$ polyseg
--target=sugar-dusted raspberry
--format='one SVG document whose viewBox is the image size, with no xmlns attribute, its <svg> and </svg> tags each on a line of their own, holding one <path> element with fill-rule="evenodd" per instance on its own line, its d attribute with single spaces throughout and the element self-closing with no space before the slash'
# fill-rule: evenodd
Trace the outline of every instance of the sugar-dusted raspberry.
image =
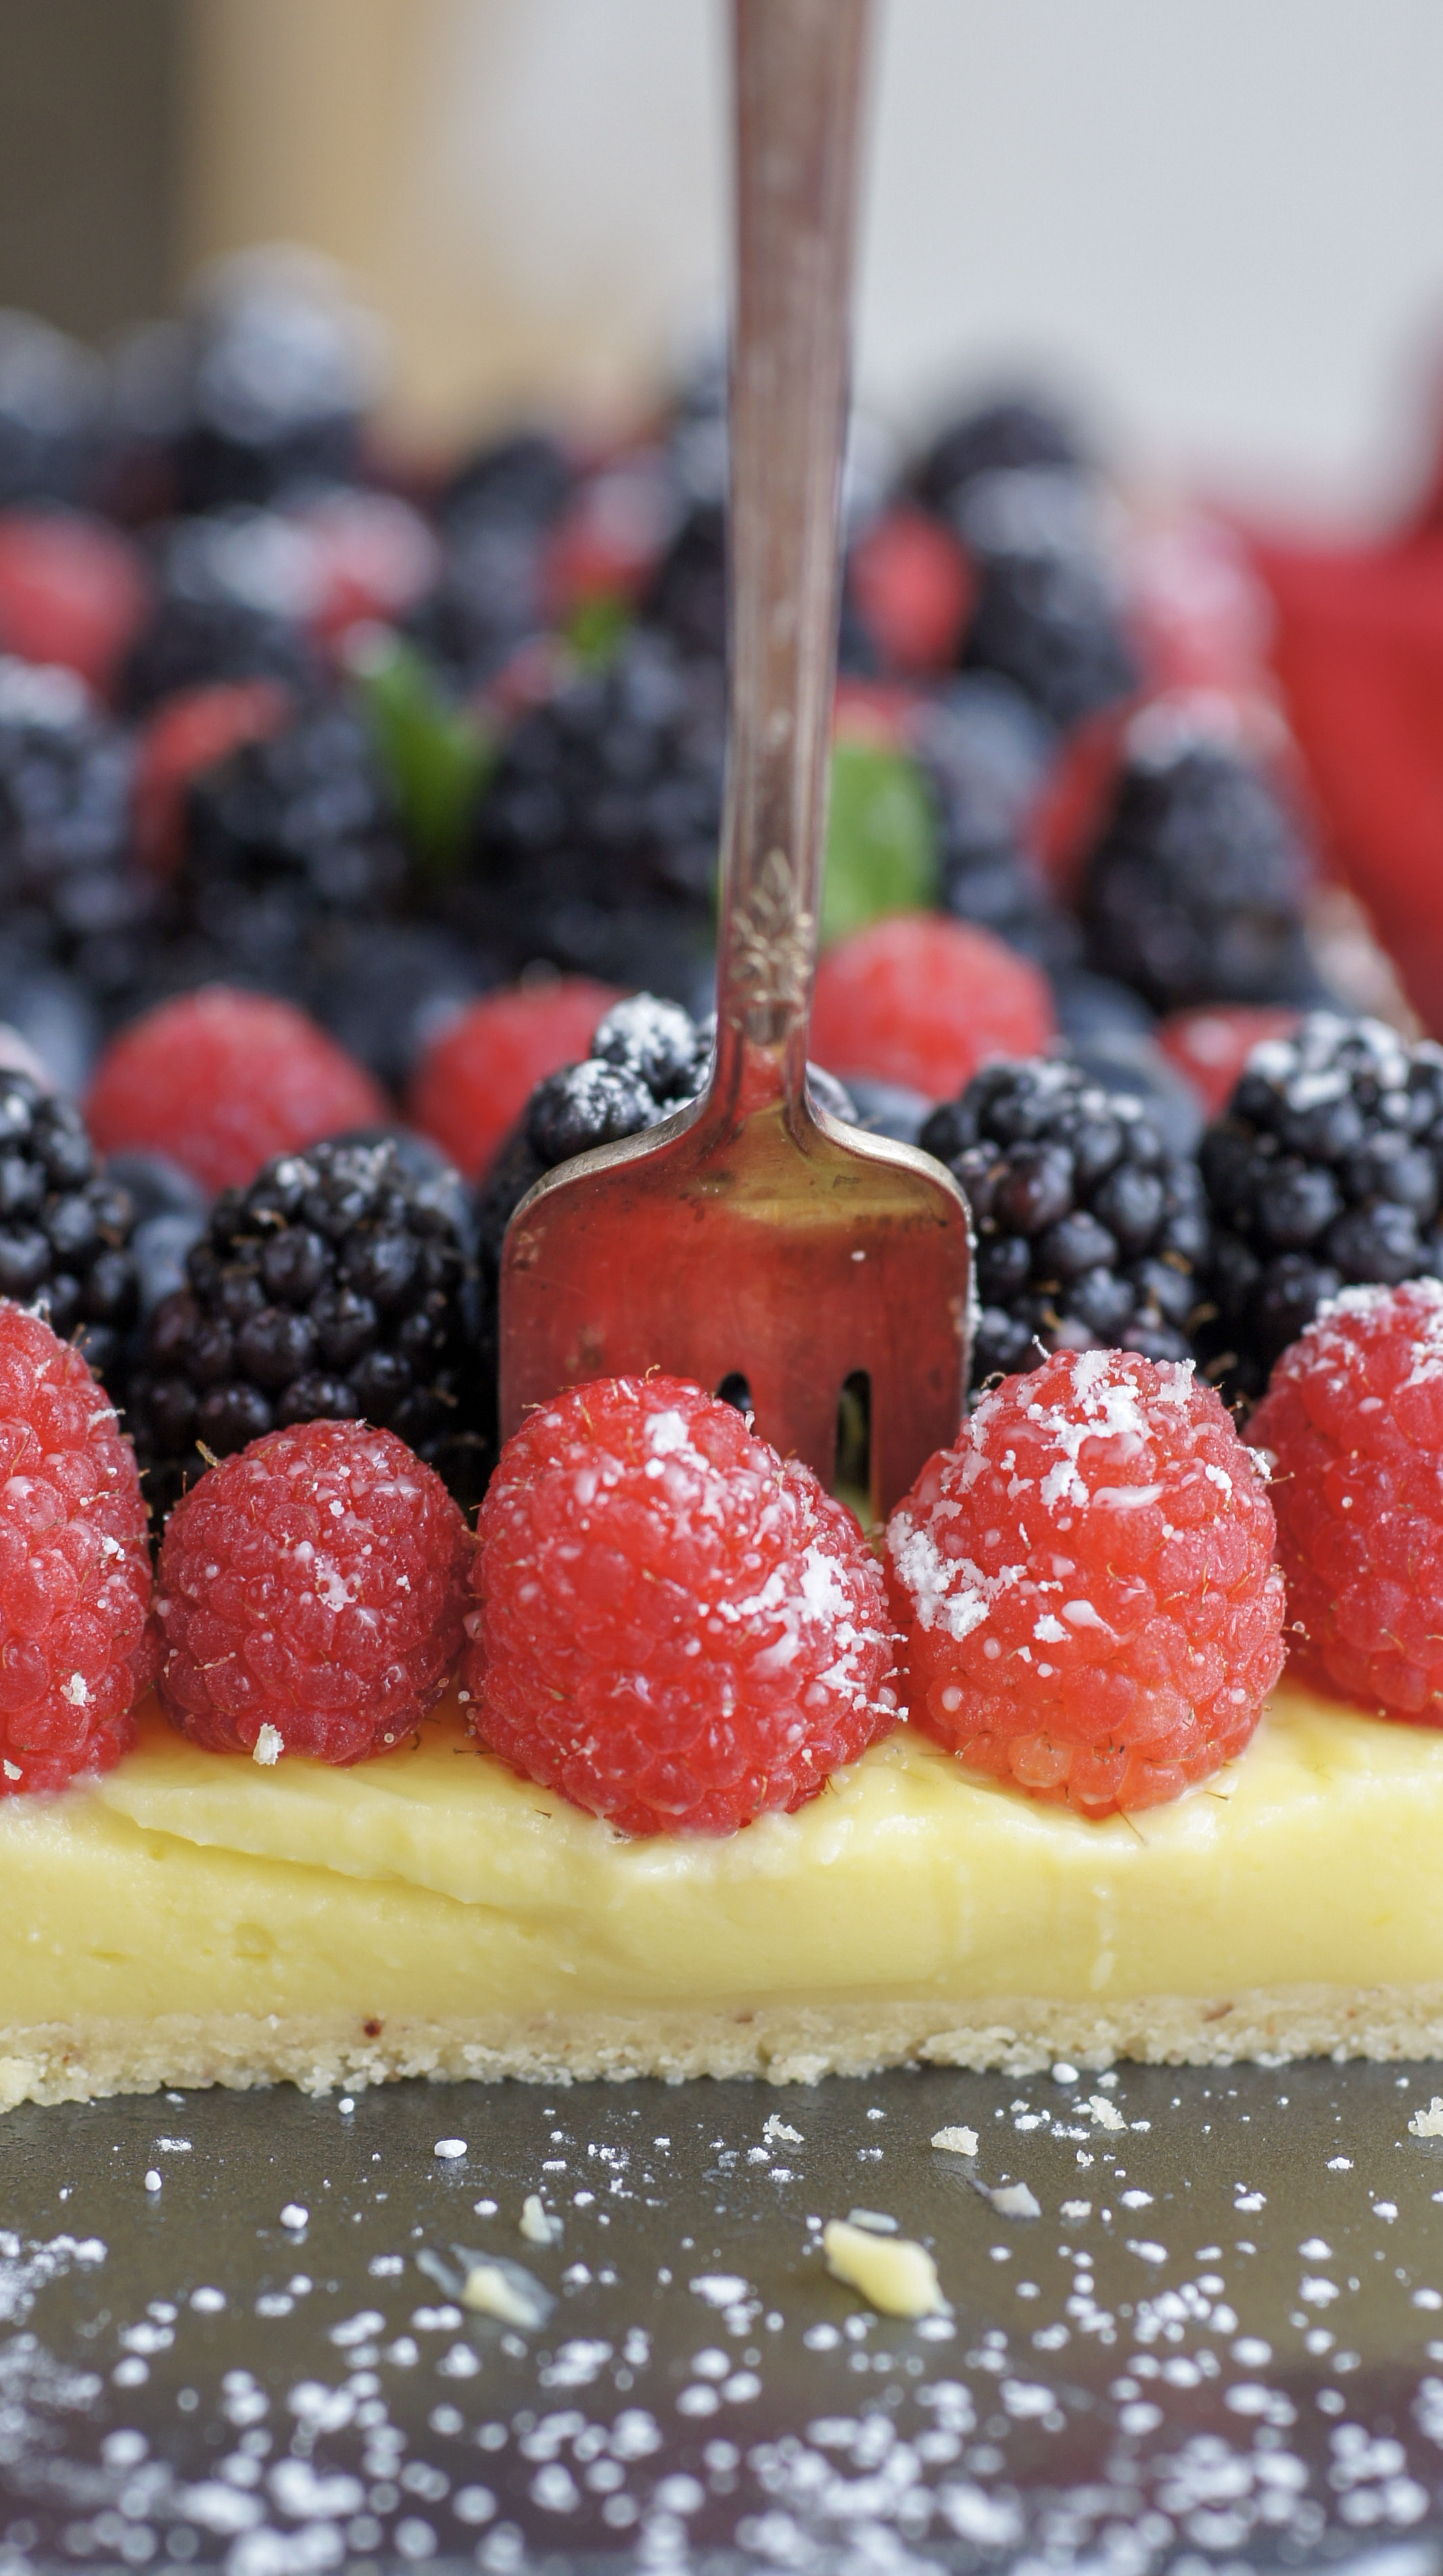
<svg viewBox="0 0 1443 2576">
<path fill-rule="evenodd" d="M 932 672 L 954 663 L 974 591 L 966 556 L 953 532 L 927 513 L 902 503 L 886 512 L 857 542 L 848 558 L 847 575 L 851 598 L 887 666 L 901 672 Z"/>
<path fill-rule="evenodd" d="M 819 964 L 811 1036 L 812 1054 L 844 1080 L 852 1073 L 897 1083 L 935 1100 L 955 1097 L 984 1061 L 1040 1053 L 1056 1031 L 1048 982 L 1036 967 L 987 932 L 932 914 L 901 914 L 882 920 L 828 949 Z"/>
<path fill-rule="evenodd" d="M 351 1421 L 315 1421 L 273 1431 L 208 1471 L 169 1516 L 157 1572 L 156 1611 L 165 1646 L 158 1687 L 168 1716 L 192 1741 L 215 1751 L 247 1751 L 264 1764 L 292 1751 L 344 1766 L 397 1744 L 434 1708 L 448 1684 L 462 1645 L 469 1538 L 460 1511 L 437 1476 L 394 1434 Z"/>
<path fill-rule="evenodd" d="M 146 1627 L 151 1587 L 145 1509 L 132 1450 L 121 1435 L 114 1409 L 76 1348 L 59 1340 L 48 1324 L 9 1302 L 0 1302 L 0 1793 L 60 1789 L 76 1774 L 109 1768 L 133 1741 L 132 1706 L 154 1673 L 154 1645 Z"/>
<path fill-rule="evenodd" d="M 1217 1768 L 1246 1745 L 1282 1663 L 1283 1585 L 1272 1563 L 1274 1519 L 1262 1475 L 1215 1392 L 1194 1382 L 1191 1363 L 1154 1362 L 1130 1351 L 1059 1352 L 1030 1375 L 1008 1378 L 976 1408 L 954 1447 L 932 1458 L 888 1525 L 888 1576 L 905 1641 L 907 1687 L 913 1719 L 972 1767 L 1093 1816 L 1163 1802 Z"/>
<path fill-rule="evenodd" d="M 1276 1363 L 1265 1399 L 1250 1418 L 1249 1439 L 1273 1458 L 1279 1558 L 1287 1584 L 1289 1662 L 1299 1675 L 1328 1691 L 1413 1722 L 1443 1727 L 1443 1282 L 1429 1277 L 1394 1287 L 1356 1286 L 1332 1298 Z"/>
<path fill-rule="evenodd" d="M 615 988 L 580 977 L 562 977 L 485 996 L 450 1024 L 426 1052 L 412 1087 L 409 1105 L 414 1124 L 434 1139 L 468 1178 L 480 1177 L 521 1115 L 533 1089 L 546 1076 L 586 1056 L 599 1022 L 621 997 Z"/>
<path fill-rule="evenodd" d="M 730 1831 L 768 1810 L 794 1810 L 897 1723 L 892 1641 L 882 1577 L 849 1511 L 827 1495 L 809 1469 L 781 1458 L 751 1432 L 740 1412 L 683 1380 L 656 1375 L 584 1384 L 535 1413 L 507 1445 L 482 1509 L 473 1578 L 479 1599 L 465 1673 L 478 1739 L 519 1771 L 628 1832 Z"/>
<path fill-rule="evenodd" d="M 384 1096 L 368 1074 L 308 1017 L 280 999 L 214 985 L 164 1004 L 124 1030 L 104 1052 L 86 1100 L 86 1118 L 95 1144 L 102 1153 L 161 1152 L 212 1190 L 248 1184 L 264 1162 L 277 1153 L 300 1150 L 330 1135 L 386 1123 L 389 1112 Z"/>
</svg>

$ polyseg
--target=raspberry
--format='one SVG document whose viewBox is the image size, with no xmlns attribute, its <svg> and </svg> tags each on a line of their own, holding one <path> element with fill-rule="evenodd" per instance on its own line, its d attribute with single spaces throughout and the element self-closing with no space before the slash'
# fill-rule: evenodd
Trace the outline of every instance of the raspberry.
<svg viewBox="0 0 1443 2576">
<path fill-rule="evenodd" d="M 67 511 L 34 509 L 7 513 L 0 520 L 0 643 L 5 651 L 31 663 L 69 667 L 100 692 L 106 690 L 148 607 L 148 586 L 135 549 L 106 522 Z"/>
<path fill-rule="evenodd" d="M 900 914 L 877 923 L 826 951 L 818 969 L 811 1037 L 812 1053 L 845 1081 L 851 1073 L 895 1082 L 936 1100 L 955 1097 L 983 1062 L 998 1056 L 1024 1057 L 1042 1051 L 1056 1030 L 1047 981 L 1033 965 L 986 932 L 928 914 Z"/>
<path fill-rule="evenodd" d="M 1272 1563 L 1273 1515 L 1261 1475 L 1215 1392 L 1194 1382 L 1191 1363 L 1154 1362 L 1134 1353 L 1059 1352 L 1030 1375 L 1007 1379 L 977 1407 L 953 1448 L 931 1459 L 888 1525 L 889 1580 L 905 1639 L 906 1684 L 913 1720 L 975 1769 L 1092 1816 L 1163 1802 L 1219 1767 L 1245 1746 L 1282 1664 L 1283 1584 Z"/>
<path fill-rule="evenodd" d="M 273 1431 L 209 1470 L 169 1517 L 158 1565 L 156 1610 L 165 1643 L 158 1690 L 173 1725 L 210 1750 L 252 1752 L 262 1763 L 296 1751 L 342 1766 L 380 1752 L 414 1730 L 445 1692 L 463 1641 L 464 1587 L 470 1544 L 461 1514 L 438 1477 L 394 1434 L 355 1422 L 314 1421 Z"/>
<path fill-rule="evenodd" d="M 1354 1286 L 1327 1302 L 1275 1366 L 1267 1394 L 1250 1420 L 1250 1438 L 1274 1458 L 1279 1557 L 1287 1583 L 1290 1663 L 1303 1678 L 1343 1697 L 1380 1706 L 1383 1714 L 1432 1726 L 1443 1726 L 1443 1283 L 1426 1277 L 1396 1287 Z"/>
<path fill-rule="evenodd" d="M 923 672 L 944 669 L 954 661 L 971 602 L 971 581 L 966 558 L 952 532 L 919 510 L 903 506 L 888 511 L 852 548 L 846 573 L 855 607 L 886 663 L 898 671 Z"/>
<path fill-rule="evenodd" d="M 0 1301 L 0 1710 L 0 1793 L 60 1789 L 75 1775 L 111 1767 L 133 1741 L 132 1703 L 153 1676 L 154 1650 L 146 1625 L 151 1590 L 145 1509 L 132 1450 L 121 1435 L 115 1412 L 78 1351 L 60 1340 L 43 1320 Z"/>
<path fill-rule="evenodd" d="M 1175 1013 L 1161 1023 L 1154 1034 L 1156 1044 L 1191 1085 L 1210 1120 L 1222 1117 L 1254 1047 L 1270 1039 L 1292 1036 L 1302 1015 L 1288 1006 L 1248 1006 L 1217 1004 Z"/>
<path fill-rule="evenodd" d="M 534 1087 L 546 1076 L 584 1056 L 603 1016 L 621 997 L 613 988 L 582 978 L 563 978 L 486 996 L 457 1018 L 430 1047 L 420 1066 L 410 1094 L 410 1113 L 415 1124 L 441 1146 L 468 1178 L 480 1177 L 523 1111 Z"/>
<path fill-rule="evenodd" d="M 186 834 L 186 798 L 193 778 L 243 744 L 277 732 L 285 722 L 292 706 L 289 692 L 277 681 L 263 679 L 209 684 L 168 699 L 143 732 L 134 785 L 135 838 L 138 855 L 153 875 L 172 877 L 183 856 Z"/>
<path fill-rule="evenodd" d="M 121 1033 L 102 1057 L 86 1102 L 86 1117 L 99 1152 L 162 1152 L 212 1190 L 247 1184 L 267 1159 L 353 1128 L 384 1124 L 388 1114 L 384 1097 L 366 1073 L 298 1009 L 269 997 L 213 986 L 162 1005 Z"/>
<path fill-rule="evenodd" d="M 730 1831 L 766 1811 L 796 1809 L 897 1722 L 892 1640 L 881 1575 L 850 1513 L 799 1463 L 779 1459 L 735 1409 L 682 1380 L 656 1375 L 582 1385 L 532 1417 L 506 1447 L 482 1509 L 473 1578 L 479 1598 L 465 1674 L 477 1737 L 516 1769 L 628 1832 Z"/>
</svg>

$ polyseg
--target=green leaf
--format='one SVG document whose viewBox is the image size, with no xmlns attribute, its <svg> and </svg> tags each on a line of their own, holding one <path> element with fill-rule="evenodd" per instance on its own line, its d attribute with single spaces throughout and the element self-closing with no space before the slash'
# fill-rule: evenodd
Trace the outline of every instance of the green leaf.
<svg viewBox="0 0 1443 2576">
<path fill-rule="evenodd" d="M 473 815 L 496 760 L 495 744 L 479 718 L 448 696 L 433 666 L 413 645 L 389 634 L 375 643 L 356 673 L 378 755 L 391 784 L 407 836 L 422 864 L 437 874 L 451 873 L 460 864 Z"/>
<path fill-rule="evenodd" d="M 577 661 L 588 669 L 602 669 L 616 656 L 632 622 L 628 604 L 615 593 L 596 593 L 581 602 L 572 612 L 566 631 L 566 640 Z"/>
<path fill-rule="evenodd" d="M 831 800 L 820 937 L 824 947 L 889 914 L 931 908 L 937 900 L 939 884 L 938 832 L 932 801 L 919 765 L 904 751 L 867 741 L 842 739 L 833 746 Z"/>
</svg>

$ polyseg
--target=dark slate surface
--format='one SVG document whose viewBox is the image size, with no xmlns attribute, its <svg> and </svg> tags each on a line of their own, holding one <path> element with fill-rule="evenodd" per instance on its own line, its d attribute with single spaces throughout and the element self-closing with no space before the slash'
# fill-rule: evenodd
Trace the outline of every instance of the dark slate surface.
<svg viewBox="0 0 1443 2576">
<path fill-rule="evenodd" d="M 877 2576 L 919 2567 L 1087 2568 L 1108 2576 L 1342 2564 L 1382 2576 L 1443 2571 L 1443 2141 L 1409 2135 L 1443 2069 L 1316 2065 L 1222 2073 L 1121 2068 L 1114 2079 L 1012 2079 L 933 2072 L 780 2091 L 757 2085 L 398 2088 L 355 2097 L 175 2095 L 9 2115 L 0 2126 L 0 2569 L 223 2566 L 234 2576 L 297 2576 L 332 2568 L 751 2568 Z M 873 2317 L 822 2269 L 815 2223 L 861 2204 L 932 2244 L 954 2315 L 918 2326 Z M 415 2258 L 456 2243 L 520 2259 L 558 2298 L 545 2331 L 523 2335 L 450 2307 Z M 529 2191 L 565 2218 L 559 2246 L 528 2245 L 517 2222 Z M 974 2185 L 1026 2181 L 1041 2217 L 1004 2219 Z M 931 2133 L 960 2122 L 980 2133 L 975 2165 L 936 2154 Z"/>
</svg>

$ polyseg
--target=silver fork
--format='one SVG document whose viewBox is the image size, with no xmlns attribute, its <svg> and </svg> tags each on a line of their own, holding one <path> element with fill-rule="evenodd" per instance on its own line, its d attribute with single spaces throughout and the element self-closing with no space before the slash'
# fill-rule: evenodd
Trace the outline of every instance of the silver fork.
<svg viewBox="0 0 1443 2576">
<path fill-rule="evenodd" d="M 527 1410 L 576 1382 L 656 1368 L 748 1397 L 760 1435 L 834 1481 L 842 1392 L 866 1395 L 872 1513 L 882 1516 L 959 1426 L 968 1371 L 969 1225 L 962 1195 L 939 1163 L 897 1142 L 862 1135 L 816 1108 L 806 1089 L 807 1040 L 816 957 L 839 591 L 839 500 L 848 385 L 848 317 L 868 0 L 734 0 L 736 267 L 731 386 L 731 647 L 729 765 L 723 837 L 716 1050 L 702 1098 L 644 1135 L 590 1151 L 540 1181 L 512 1215 L 500 1281 L 501 1431 L 511 1433 Z"/>
</svg>

